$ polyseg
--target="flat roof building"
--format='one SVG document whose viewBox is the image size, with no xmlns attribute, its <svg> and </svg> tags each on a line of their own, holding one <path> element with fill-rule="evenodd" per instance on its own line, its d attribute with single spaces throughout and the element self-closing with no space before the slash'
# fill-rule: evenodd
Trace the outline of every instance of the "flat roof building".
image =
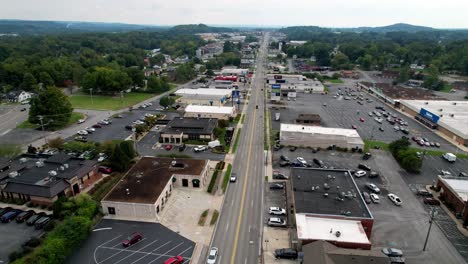
<svg viewBox="0 0 468 264">
<path fill-rule="evenodd" d="M 373 224 L 373 217 L 362 197 L 359 189 L 349 171 L 345 170 L 339 170 L 307 168 L 291 168 L 292 201 L 294 205 L 294 214 L 297 227 L 297 235 L 303 246 L 304 245 L 317 240 L 322 240 L 327 241 L 341 247 L 369 249 L 370 245 L 369 240 L 371 236 Z M 337 235 L 336 231 L 341 231 Z"/>
<path fill-rule="evenodd" d="M 198 140 L 209 141 L 214 140 L 214 135 L 213 133 L 214 129 L 218 124 L 218 119 L 214 118 L 197 118 L 189 117 L 187 118 L 175 118 L 169 122 L 166 126 L 160 133 L 159 139 L 161 143 L 174 143 L 178 144 L 183 143 L 184 140 Z"/>
<path fill-rule="evenodd" d="M 332 145 L 344 148 L 364 148 L 364 143 L 357 131 L 353 129 L 331 128 L 326 127 L 297 124 L 286 124 L 282 123 L 280 127 L 280 144 L 287 146 L 317 147 L 326 148 Z"/>
<path fill-rule="evenodd" d="M 198 89 L 180 89 L 175 92 L 176 96 L 182 96 L 176 100 L 176 102 L 187 105 L 191 104 L 198 105 L 212 105 L 216 106 L 223 105 L 231 98 L 232 90 L 228 89 L 204 88 L 200 88 Z"/>
<path fill-rule="evenodd" d="M 208 181 L 209 166 L 207 160 L 144 157 L 135 164 L 118 184 L 105 196 L 101 203 L 105 214 L 112 218 L 126 220 L 135 220 L 159 221 L 159 214 L 164 207 L 174 187 L 185 187 L 202 188 Z"/>
<path fill-rule="evenodd" d="M 221 106 L 209 106 L 193 105 L 189 105 L 185 108 L 185 112 L 184 117 L 205 118 L 213 118 L 227 120 L 236 116 L 236 109 L 235 107 Z"/>
<path fill-rule="evenodd" d="M 446 202 L 447 207 L 452 209 L 455 215 L 459 215 L 463 218 L 464 225 L 468 225 L 468 179 L 464 177 L 456 177 L 438 176 L 437 185 L 438 189 L 440 189 L 440 199 Z"/>
<path fill-rule="evenodd" d="M 437 129 L 459 144 L 468 145 L 468 102 L 464 101 L 421 100 L 401 100 L 400 105 L 401 109 L 410 114 L 415 116 L 419 116 L 436 124 L 437 124 Z"/>
</svg>

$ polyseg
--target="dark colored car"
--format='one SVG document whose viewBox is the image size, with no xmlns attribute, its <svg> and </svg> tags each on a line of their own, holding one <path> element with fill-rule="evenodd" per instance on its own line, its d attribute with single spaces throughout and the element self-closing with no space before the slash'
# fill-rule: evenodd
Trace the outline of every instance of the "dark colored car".
<svg viewBox="0 0 468 264">
<path fill-rule="evenodd" d="M 289 248 L 285 248 L 281 249 L 276 249 L 275 252 L 275 258 L 278 259 L 297 259 L 298 255 L 297 251 L 293 249 Z"/>
<path fill-rule="evenodd" d="M 133 126 L 131 125 L 127 125 L 126 124 L 125 129 L 130 130 L 134 129 L 133 128 Z"/>
<path fill-rule="evenodd" d="M 459 177 L 468 177 L 468 174 L 464 172 L 460 172 L 459 175 Z"/>
<path fill-rule="evenodd" d="M 290 160 L 287 156 L 281 155 L 280 158 L 283 162 L 284 161 L 290 162 Z"/>
<path fill-rule="evenodd" d="M 10 207 L 8 207 L 0 209 L 0 217 L 4 215 L 6 213 L 14 209 Z"/>
<path fill-rule="evenodd" d="M 417 191 L 417 194 L 424 197 L 433 197 L 432 193 L 431 193 L 425 189 L 421 189 Z"/>
<path fill-rule="evenodd" d="M 41 212 L 42 213 L 36 214 L 34 215 L 29 218 L 26 222 L 27 225 L 30 226 L 34 225 L 36 221 L 38 221 L 41 217 L 45 216 L 45 213 Z"/>
<path fill-rule="evenodd" d="M 22 223 L 24 222 L 34 215 L 34 211 L 32 210 L 27 210 L 29 211 L 25 211 L 19 214 L 16 218 L 16 222 L 18 223 Z"/>
<path fill-rule="evenodd" d="M 277 179 L 286 180 L 288 179 L 288 176 L 285 175 L 280 173 L 275 172 L 274 174 L 273 172 L 273 179 Z"/>
<path fill-rule="evenodd" d="M 297 147 L 293 146 L 292 148 L 291 146 L 289 150 L 292 152 L 296 151 L 297 149 Z"/>
<path fill-rule="evenodd" d="M 35 222 L 34 225 L 36 230 L 42 229 L 50 222 L 51 218 L 48 216 L 44 216 L 42 217 Z"/>
<path fill-rule="evenodd" d="M 423 201 L 425 204 L 433 205 L 437 205 L 438 206 L 440 205 L 440 201 L 433 198 L 427 197 L 429 198 L 424 198 Z"/>
<path fill-rule="evenodd" d="M 363 160 L 367 160 L 372 156 L 371 153 L 368 152 L 363 155 Z"/>
<path fill-rule="evenodd" d="M 132 245 L 136 243 L 141 240 L 142 240 L 142 235 L 140 233 L 136 232 L 132 234 L 126 239 L 122 241 L 122 245 L 125 247 L 131 246 Z"/>
<path fill-rule="evenodd" d="M 2 223 L 8 223 L 15 219 L 22 211 L 17 209 L 14 209 L 2 215 L 0 219 Z"/>
<path fill-rule="evenodd" d="M 322 161 L 318 159 L 314 158 L 313 160 L 313 164 L 314 163 L 318 166 L 322 168 L 324 165 L 323 161 Z"/>
<path fill-rule="evenodd" d="M 284 189 L 284 184 L 278 183 L 275 183 L 271 184 L 269 188 L 273 190 L 277 190 Z"/>
<path fill-rule="evenodd" d="M 179 145 L 178 149 L 181 153 L 182 152 L 186 149 L 186 145 L 184 144 L 180 145 Z"/>
<path fill-rule="evenodd" d="M 371 169 L 368 165 L 364 164 L 359 164 L 358 167 L 360 169 L 368 171 L 371 171 Z"/>
<path fill-rule="evenodd" d="M 282 161 L 279 163 L 280 167 L 285 167 L 290 165 L 290 162 L 288 161 Z"/>
<path fill-rule="evenodd" d="M 370 178 L 375 178 L 379 177 L 379 173 L 375 171 L 371 171 L 368 176 Z"/>
<path fill-rule="evenodd" d="M 372 203 L 371 202 L 370 196 L 369 193 L 365 192 L 362 193 L 365 203 L 366 202 L 368 204 Z"/>
<path fill-rule="evenodd" d="M 103 127 L 99 124 L 96 124 L 91 127 L 95 128 L 101 128 Z"/>
</svg>

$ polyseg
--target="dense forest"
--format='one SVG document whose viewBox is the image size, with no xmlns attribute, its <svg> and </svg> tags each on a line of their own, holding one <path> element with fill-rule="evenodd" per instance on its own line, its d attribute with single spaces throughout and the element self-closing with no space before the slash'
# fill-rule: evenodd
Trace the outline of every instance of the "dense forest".
<svg viewBox="0 0 468 264">
<path fill-rule="evenodd" d="M 122 89 L 123 85 L 140 85 L 143 73 L 144 59 L 152 49 L 160 48 L 162 53 L 170 55 L 174 58 L 186 54 L 193 57 L 196 50 L 203 42 L 198 36 L 185 34 L 176 34 L 172 32 L 129 32 L 127 33 L 91 33 L 33 36 L 4 37 L 0 39 L 0 86 L 4 92 L 13 89 L 20 88 L 26 90 L 34 90 L 39 82 L 46 86 L 52 85 L 65 86 L 71 82 L 77 85 L 88 84 L 97 78 L 102 78 L 98 80 L 113 79 L 114 81 L 110 86 Z M 164 57 L 160 54 L 150 58 L 151 65 L 164 62 Z"/>
<path fill-rule="evenodd" d="M 337 69 L 348 69 L 358 64 L 364 69 L 384 69 L 394 65 L 403 67 L 411 64 L 432 65 L 440 72 L 449 71 L 457 71 L 463 74 L 468 75 L 468 30 L 439 30 L 431 29 L 414 32 L 392 31 L 388 30 L 383 32 L 366 31 L 362 32 L 339 32 L 335 30 L 317 27 L 290 27 L 279 30 L 285 34 L 289 40 L 304 40 L 308 41 L 305 45 L 299 46 L 285 45 L 283 49 L 288 56 L 296 55 L 303 58 L 308 58 L 315 56 L 317 64 L 323 66 L 332 66 Z"/>
</svg>

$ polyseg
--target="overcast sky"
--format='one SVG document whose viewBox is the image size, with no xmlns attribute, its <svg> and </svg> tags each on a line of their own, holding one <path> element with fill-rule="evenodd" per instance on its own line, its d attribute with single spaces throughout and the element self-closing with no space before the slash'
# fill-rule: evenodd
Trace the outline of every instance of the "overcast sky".
<svg viewBox="0 0 468 264">
<path fill-rule="evenodd" d="M 233 1 L 221 0 L 75 0 L 0 0 L 0 19 L 51 20 L 100 22 L 117 22 L 137 24 L 169 25 L 203 23 L 207 24 L 248 25 L 313 25 L 331 27 L 381 26 L 400 22 L 439 28 L 468 28 L 468 0 L 320 0 L 237 0 Z"/>
</svg>

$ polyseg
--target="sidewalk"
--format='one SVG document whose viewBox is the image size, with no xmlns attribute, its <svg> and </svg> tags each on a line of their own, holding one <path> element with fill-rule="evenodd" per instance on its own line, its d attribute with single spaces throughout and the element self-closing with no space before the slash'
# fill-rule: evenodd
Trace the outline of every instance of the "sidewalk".
<svg viewBox="0 0 468 264">
<path fill-rule="evenodd" d="M 36 213 L 43 212 L 47 214 L 51 214 L 54 212 L 47 210 L 36 207 L 29 207 L 25 205 L 8 204 L 0 202 L 0 208 L 4 208 L 9 207 L 16 209 L 19 209 L 25 211 L 32 210 L 36 212 Z"/>
</svg>

